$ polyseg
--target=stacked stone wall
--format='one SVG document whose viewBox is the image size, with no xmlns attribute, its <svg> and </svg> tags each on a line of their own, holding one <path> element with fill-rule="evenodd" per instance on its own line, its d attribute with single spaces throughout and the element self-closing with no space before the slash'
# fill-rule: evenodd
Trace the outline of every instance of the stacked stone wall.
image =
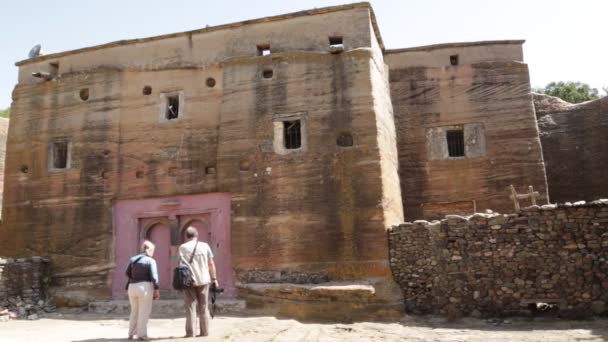
<svg viewBox="0 0 608 342">
<path fill-rule="evenodd" d="M 417 221 L 396 226 L 389 232 L 390 262 L 395 279 L 403 288 L 406 310 L 412 313 L 433 313 L 451 316 L 469 315 L 478 316 L 527 315 L 549 307 L 563 317 L 605 313 L 608 300 L 608 199 L 586 203 L 529 207 L 515 214 L 477 214 L 467 217 L 449 215 L 441 221 Z"/>
<path fill-rule="evenodd" d="M 24 316 L 32 314 L 44 309 L 48 309 L 48 305 L 46 289 L 49 281 L 49 261 L 40 257 L 35 257 L 24 259 L 0 258 L 0 312 L 4 308 L 8 308 L 18 316 Z"/>
</svg>

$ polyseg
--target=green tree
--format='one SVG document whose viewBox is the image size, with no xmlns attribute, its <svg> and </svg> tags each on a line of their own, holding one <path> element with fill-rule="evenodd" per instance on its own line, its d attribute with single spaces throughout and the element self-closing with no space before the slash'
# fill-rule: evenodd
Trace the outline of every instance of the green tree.
<svg viewBox="0 0 608 342">
<path fill-rule="evenodd" d="M 8 109 L 0 110 L 0 117 L 9 118 L 10 116 L 10 108 L 6 108 Z"/>
<path fill-rule="evenodd" d="M 572 103 L 578 103 L 600 98 L 599 97 L 599 93 L 597 88 L 591 88 L 588 84 L 579 82 L 565 82 L 561 81 L 559 82 L 551 82 L 543 89 L 538 89 L 540 93 L 560 98 L 565 101 Z"/>
</svg>

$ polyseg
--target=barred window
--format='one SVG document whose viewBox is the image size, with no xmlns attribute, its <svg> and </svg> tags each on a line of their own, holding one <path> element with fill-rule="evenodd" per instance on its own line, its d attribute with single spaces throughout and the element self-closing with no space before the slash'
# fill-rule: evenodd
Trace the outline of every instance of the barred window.
<svg viewBox="0 0 608 342">
<path fill-rule="evenodd" d="M 283 121 L 284 129 L 283 131 L 284 135 L 284 144 L 286 149 L 297 149 L 301 147 L 301 125 L 300 120 L 295 120 L 293 121 Z"/>
<path fill-rule="evenodd" d="M 450 157 L 465 157 L 464 136 L 464 130 L 447 130 L 446 133 L 447 142 L 448 148 L 448 152 Z"/>
<path fill-rule="evenodd" d="M 165 116 L 167 120 L 177 119 L 179 114 L 179 98 L 178 94 L 173 96 L 168 96 L 167 99 L 166 113 Z"/>
</svg>

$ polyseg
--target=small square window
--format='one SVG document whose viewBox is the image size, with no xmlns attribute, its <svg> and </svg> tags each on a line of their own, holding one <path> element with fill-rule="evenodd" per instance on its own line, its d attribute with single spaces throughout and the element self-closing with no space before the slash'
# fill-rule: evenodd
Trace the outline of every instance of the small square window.
<svg viewBox="0 0 608 342">
<path fill-rule="evenodd" d="M 449 157 L 465 157 L 464 134 L 464 130 L 446 130 L 446 136 L 448 148 L 448 153 Z"/>
<path fill-rule="evenodd" d="M 332 46 L 343 45 L 343 37 L 341 36 L 332 36 L 334 37 L 329 37 L 329 41 L 330 47 Z"/>
<path fill-rule="evenodd" d="M 343 38 L 340 36 L 336 36 L 332 37 L 329 37 L 329 47 L 330 53 L 335 54 L 342 53 L 340 52 L 344 51 Z"/>
<path fill-rule="evenodd" d="M 259 44 L 261 45 L 257 45 L 258 56 L 267 56 L 271 55 L 270 45 L 268 44 Z"/>
<path fill-rule="evenodd" d="M 177 119 L 179 115 L 179 95 L 171 95 L 167 97 L 165 115 L 166 120 L 170 120 Z"/>
<path fill-rule="evenodd" d="M 284 131 L 284 145 L 286 149 L 297 149 L 301 147 L 301 124 L 300 120 L 295 120 L 293 121 L 283 121 L 284 128 L 283 133 Z"/>
<path fill-rule="evenodd" d="M 459 57 L 456 53 L 456 55 L 451 55 L 450 58 L 450 64 L 454 66 L 455 66 L 459 64 Z"/>
<path fill-rule="evenodd" d="M 50 151 L 49 169 L 55 169 L 60 170 L 69 168 L 70 150 L 69 142 L 66 140 L 53 141 L 50 147 Z"/>
</svg>

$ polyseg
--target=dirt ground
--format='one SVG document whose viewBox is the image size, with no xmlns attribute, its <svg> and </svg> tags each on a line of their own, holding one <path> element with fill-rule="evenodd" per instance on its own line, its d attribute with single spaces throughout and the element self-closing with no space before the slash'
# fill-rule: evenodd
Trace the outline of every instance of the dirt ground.
<svg viewBox="0 0 608 342">
<path fill-rule="evenodd" d="M 581 321 L 565 321 L 554 319 L 531 320 L 527 319 L 513 319 L 498 323 L 490 323 L 482 320 L 464 319 L 454 322 L 447 322 L 443 319 L 430 317 L 405 317 L 400 322 L 390 323 L 320 324 L 316 323 L 303 323 L 293 320 L 283 320 L 272 317 L 245 317 L 225 316 L 216 318 L 212 321 L 211 334 L 208 338 L 183 339 L 185 319 L 181 318 L 157 318 L 150 321 L 148 330 L 152 341 L 162 341 L 318 341 L 490 341 L 494 342 L 501 341 L 608 341 L 608 319 L 600 319 Z M 0 342 L 24 341 L 126 341 L 128 322 L 126 317 L 94 314 L 55 313 L 34 321 L 17 320 L 6 322 L 0 322 Z"/>
</svg>

